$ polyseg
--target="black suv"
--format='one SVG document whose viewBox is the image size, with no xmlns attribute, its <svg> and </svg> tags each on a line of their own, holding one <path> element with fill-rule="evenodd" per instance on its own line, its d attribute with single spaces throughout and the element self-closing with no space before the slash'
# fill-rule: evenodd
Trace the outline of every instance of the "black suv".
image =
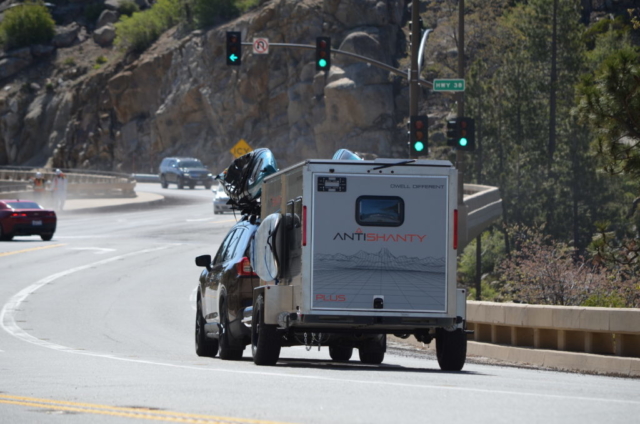
<svg viewBox="0 0 640 424">
<path fill-rule="evenodd" d="M 249 259 L 251 240 L 259 225 L 244 220 L 237 223 L 229 232 L 220 246 L 213 260 L 210 255 L 203 255 L 196 258 L 196 265 L 207 268 L 201 272 L 197 298 L 197 308 L 195 330 L 195 339 L 196 353 L 200 356 L 215 357 L 219 350 L 220 358 L 228 360 L 241 359 L 246 345 L 251 344 L 251 327 L 243 323 L 243 318 L 252 311 L 254 288 L 259 287 L 260 279 L 254 272 Z"/>
<path fill-rule="evenodd" d="M 183 157 L 170 157 L 163 159 L 159 167 L 159 175 L 162 187 L 166 189 L 171 182 L 177 184 L 178 189 L 182 189 L 185 185 L 192 189 L 197 185 L 203 185 L 206 189 L 210 189 L 214 180 L 214 176 L 198 159 Z"/>
</svg>

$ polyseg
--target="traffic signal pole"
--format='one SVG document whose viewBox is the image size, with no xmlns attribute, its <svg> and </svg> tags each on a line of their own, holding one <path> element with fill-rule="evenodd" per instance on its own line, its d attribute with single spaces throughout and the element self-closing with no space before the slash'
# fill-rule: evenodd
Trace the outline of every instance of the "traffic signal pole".
<svg viewBox="0 0 640 424">
<path fill-rule="evenodd" d="M 410 51 L 410 60 L 411 60 L 408 78 L 409 84 L 409 113 L 410 117 L 418 116 L 419 110 L 419 70 L 418 57 L 421 35 L 419 8 L 419 1 L 415 0 L 412 1 L 411 18 L 411 31 L 410 38 L 411 42 Z M 411 141 L 408 144 L 408 149 L 409 157 L 414 156 L 410 145 Z M 429 131 L 426 127 L 424 131 Z"/>
<path fill-rule="evenodd" d="M 458 77 L 464 80 L 465 72 L 464 49 L 464 18 L 465 0 L 459 0 L 458 6 L 459 10 L 458 35 Z M 463 204 L 463 194 L 464 152 L 457 148 L 456 153 L 456 167 L 458 170 L 458 204 Z M 462 91 L 457 93 L 457 99 L 458 103 L 457 108 L 457 115 L 459 118 L 464 117 L 465 108 L 464 107 L 464 92 Z"/>
</svg>

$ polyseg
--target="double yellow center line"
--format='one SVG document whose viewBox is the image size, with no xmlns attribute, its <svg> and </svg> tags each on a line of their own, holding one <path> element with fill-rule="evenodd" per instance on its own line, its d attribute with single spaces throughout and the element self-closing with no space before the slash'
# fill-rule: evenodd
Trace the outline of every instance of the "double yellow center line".
<svg viewBox="0 0 640 424">
<path fill-rule="evenodd" d="M 156 410 L 151 408 L 123 407 L 116 407 L 105 405 L 82 403 L 44 399 L 9 395 L 0 393 L 0 404 L 9 404 L 40 408 L 58 411 L 104 415 L 150 420 L 174 422 L 186 423 L 243 424 L 287 424 L 280 422 L 248 419 L 224 417 Z"/>
<path fill-rule="evenodd" d="M 55 245 L 49 245 L 31 248 L 22 250 L 7 252 L 2 252 L 0 253 L 0 257 L 7 256 L 15 254 L 24 253 L 40 250 L 58 247 L 64 246 L 67 244 L 57 244 Z"/>
</svg>

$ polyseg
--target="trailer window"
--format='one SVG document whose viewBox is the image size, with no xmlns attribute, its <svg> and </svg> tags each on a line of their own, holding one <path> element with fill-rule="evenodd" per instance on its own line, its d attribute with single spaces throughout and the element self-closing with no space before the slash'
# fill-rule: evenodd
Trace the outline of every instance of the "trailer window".
<svg viewBox="0 0 640 424">
<path fill-rule="evenodd" d="M 356 202 L 356 220 L 359 225 L 366 226 L 399 226 L 403 224 L 404 220 L 404 202 L 401 197 L 391 196 L 360 196 Z"/>
</svg>

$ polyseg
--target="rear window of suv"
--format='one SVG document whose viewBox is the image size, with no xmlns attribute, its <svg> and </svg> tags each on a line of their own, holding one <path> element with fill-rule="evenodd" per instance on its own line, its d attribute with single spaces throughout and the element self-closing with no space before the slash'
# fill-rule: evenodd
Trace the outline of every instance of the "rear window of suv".
<svg viewBox="0 0 640 424">
<path fill-rule="evenodd" d="M 204 167 L 202 163 L 200 161 L 194 160 L 190 160 L 186 161 L 181 161 L 179 164 L 180 167 L 189 168 L 202 168 Z"/>
</svg>

